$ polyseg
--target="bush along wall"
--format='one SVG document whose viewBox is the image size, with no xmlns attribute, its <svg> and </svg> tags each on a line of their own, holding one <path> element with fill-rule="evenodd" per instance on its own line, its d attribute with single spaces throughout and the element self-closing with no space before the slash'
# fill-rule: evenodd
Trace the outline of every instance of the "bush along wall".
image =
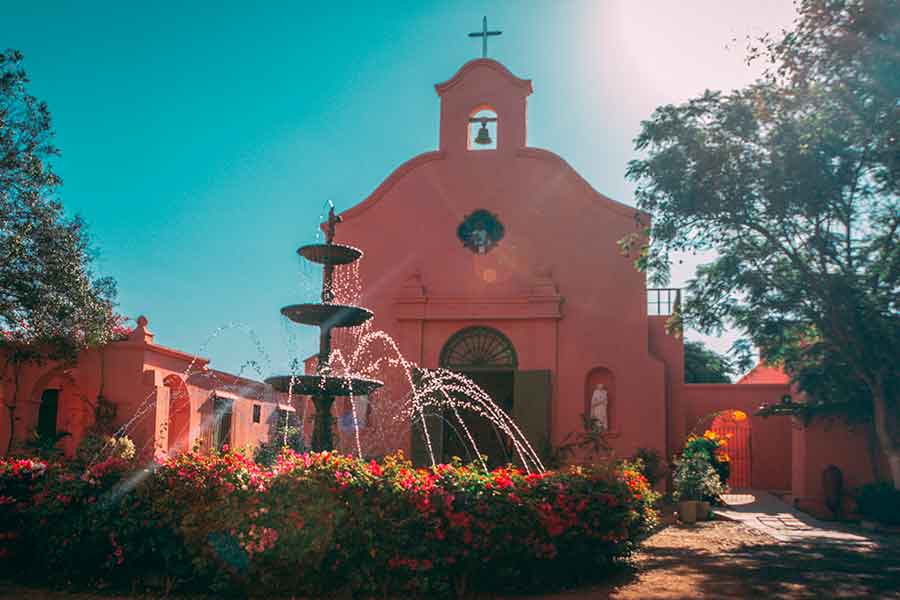
<svg viewBox="0 0 900 600">
<path fill-rule="evenodd" d="M 362 596 L 462 596 L 476 590 L 531 590 L 573 585 L 600 579 L 634 550 L 638 541 L 656 524 L 655 495 L 639 472 L 627 464 L 578 467 L 540 474 L 526 474 L 512 467 L 487 472 L 460 464 L 440 465 L 434 469 L 416 469 L 400 455 L 368 462 L 333 453 L 301 454 L 285 451 L 271 467 L 261 467 L 241 453 L 186 453 L 150 469 L 134 470 L 115 458 L 82 470 L 61 464 L 3 459 L 0 469 L 0 507 L 3 529 L 17 538 L 16 549 L 5 556 L 7 566 L 46 582 L 123 585 L 145 585 L 239 595 L 278 594 L 321 596 L 350 589 Z"/>
</svg>

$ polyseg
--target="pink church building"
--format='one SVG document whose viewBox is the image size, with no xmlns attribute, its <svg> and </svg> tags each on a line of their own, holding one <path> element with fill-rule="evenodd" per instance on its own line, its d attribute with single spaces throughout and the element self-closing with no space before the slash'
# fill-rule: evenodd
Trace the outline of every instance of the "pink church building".
<svg viewBox="0 0 900 600">
<path fill-rule="evenodd" d="M 761 404 L 776 404 L 792 393 L 786 375 L 761 365 L 736 385 L 685 384 L 683 340 L 666 332 L 666 322 L 679 299 L 679 290 L 647 289 L 646 278 L 620 250 L 618 241 L 641 231 L 637 209 L 600 194 L 559 155 L 527 144 L 527 103 L 533 82 L 517 77 L 497 61 L 482 58 L 466 63 L 448 80 L 435 86 L 440 102 L 439 149 L 414 156 L 391 173 L 367 198 L 343 213 L 336 240 L 365 250 L 359 265 L 362 293 L 359 303 L 375 311 L 374 328 L 389 332 L 405 357 L 426 368 L 445 368 L 466 373 L 510 413 L 537 447 L 559 446 L 570 433 L 579 431 L 600 385 L 605 402 L 599 413 L 607 423 L 607 436 L 617 456 L 628 456 L 645 447 L 672 457 L 696 427 L 731 427 L 721 419 L 711 424 L 714 413 L 739 410 L 750 417 L 742 427 L 730 429 L 736 486 L 795 492 L 799 502 L 818 503 L 822 492 L 816 480 L 827 464 L 839 464 L 851 486 L 868 480 L 871 469 L 866 460 L 846 459 L 845 449 L 856 458 L 859 435 L 814 458 L 809 452 L 792 455 L 792 447 L 820 447 L 821 427 L 801 427 L 786 417 L 755 417 Z M 448 431 L 446 418 L 429 422 L 429 438 L 444 461 L 461 449 L 458 432 Z M 480 447 L 497 452 L 496 433 L 475 424 Z M 407 440 L 413 456 L 423 461 L 422 436 L 414 433 Z"/>
<path fill-rule="evenodd" d="M 411 158 L 391 173 L 367 198 L 343 213 L 335 241 L 360 247 L 366 254 L 358 264 L 361 295 L 356 301 L 375 312 L 373 327 L 389 333 L 406 359 L 426 368 L 444 368 L 468 375 L 515 419 L 534 446 L 543 453 L 583 428 L 582 415 L 593 414 L 605 422 L 606 436 L 616 456 L 626 457 L 645 447 L 672 458 L 690 433 L 711 426 L 732 434 L 733 486 L 790 492 L 800 505 L 822 512 L 821 470 L 833 463 L 843 470 L 848 488 L 871 480 L 873 467 L 862 436 L 840 425 L 802 424 L 788 417 L 757 417 L 760 405 L 777 403 L 793 392 L 782 372 L 761 365 L 737 384 L 685 384 L 683 340 L 666 332 L 666 322 L 679 301 L 679 291 L 647 289 L 646 278 L 620 250 L 619 240 L 641 232 L 636 208 L 601 195 L 558 154 L 527 145 L 527 105 L 533 82 L 517 77 L 495 60 L 479 59 L 466 63 L 452 78 L 435 86 L 440 99 L 439 148 Z M 0 421 L 0 438 L 13 448 L 36 429 L 71 432 L 61 443 L 69 456 L 92 423 L 99 396 L 116 406 L 116 423 L 126 426 L 144 456 L 178 452 L 200 440 L 205 447 L 248 446 L 267 440 L 271 421 L 295 409 L 264 384 L 211 369 L 206 359 L 157 344 L 143 317 L 128 339 L 83 352 L 75 365 L 28 365 L 14 378 L 7 369 L 0 384 L 0 397 L 9 417 Z M 466 455 L 459 434 L 438 417 L 427 424 L 437 460 Z M 503 441 L 485 422 L 469 421 L 480 448 L 498 462 L 505 460 Z M 407 426 L 382 449 L 402 448 L 424 464 L 423 436 Z M 712 416 L 738 410 L 749 416 L 739 425 Z M 391 400 L 378 392 L 370 403 Z M 347 403 L 337 402 L 337 412 L 347 411 Z"/>
</svg>

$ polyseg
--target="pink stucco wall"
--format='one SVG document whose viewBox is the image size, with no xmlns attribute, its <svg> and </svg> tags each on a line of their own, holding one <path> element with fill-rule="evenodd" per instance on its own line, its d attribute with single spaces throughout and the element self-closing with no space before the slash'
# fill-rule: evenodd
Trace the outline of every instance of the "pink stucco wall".
<svg viewBox="0 0 900 600">
<path fill-rule="evenodd" d="M 830 517 L 831 513 L 826 507 L 822 476 L 823 471 L 831 464 L 837 467 L 842 471 L 844 491 L 848 493 L 859 486 L 876 480 L 872 462 L 872 450 L 874 450 L 882 478 L 889 478 L 887 462 L 883 454 L 870 444 L 868 426 L 849 426 L 839 420 L 818 418 L 807 424 L 796 421 L 792 431 L 793 465 L 791 492 L 795 502 L 801 508 L 818 516 Z"/>
<path fill-rule="evenodd" d="M 772 384 L 747 384 L 743 385 L 721 384 L 685 384 L 682 390 L 681 398 L 685 432 L 689 433 L 693 430 L 700 435 L 710 424 L 709 416 L 720 410 L 741 410 L 750 417 L 750 439 L 752 459 L 750 476 L 753 489 L 786 490 L 791 489 L 792 465 L 792 436 L 790 419 L 783 417 L 761 417 L 754 415 L 761 404 L 778 402 L 789 390 L 788 385 Z"/>
<path fill-rule="evenodd" d="M 683 339 L 679 336 L 673 335 L 666 332 L 666 323 L 669 317 L 665 316 L 650 316 L 648 326 L 648 338 L 650 351 L 664 364 L 666 380 L 666 447 L 670 456 L 679 452 L 686 437 L 686 422 L 684 412 L 683 396 L 684 380 L 684 350 Z"/>
<path fill-rule="evenodd" d="M 156 344 L 145 320 L 141 319 L 139 325 L 127 340 L 84 351 L 71 363 L 63 364 L 57 361 L 23 364 L 16 379 L 13 366 L 3 361 L 6 367 L 0 377 L 0 397 L 6 412 L 0 420 L 0 446 L 5 453 L 10 436 L 10 412 L 13 416 L 12 453 L 26 441 L 37 424 L 41 396 L 46 389 L 60 389 L 57 430 L 72 433 L 59 444 L 67 456 L 72 456 L 83 435 L 93 423 L 98 396 L 102 396 L 116 408 L 115 425 L 129 424 L 127 432 L 144 458 L 174 450 L 183 450 L 208 432 L 212 415 L 211 398 L 215 395 L 233 400 L 233 423 L 230 443 L 234 446 L 255 445 L 268 438 L 269 422 L 283 399 L 262 384 L 208 368 L 208 360 Z M 169 435 L 169 409 L 172 390 L 183 387 L 188 398 L 188 432 L 176 447 Z M 260 423 L 253 423 L 252 414 L 254 404 L 260 405 L 261 415 Z"/>
</svg>

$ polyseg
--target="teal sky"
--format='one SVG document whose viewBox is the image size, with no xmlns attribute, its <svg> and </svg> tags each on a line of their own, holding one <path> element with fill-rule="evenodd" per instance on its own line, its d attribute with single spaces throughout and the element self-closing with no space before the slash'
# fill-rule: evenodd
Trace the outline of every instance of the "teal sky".
<svg viewBox="0 0 900 600">
<path fill-rule="evenodd" d="M 299 266 L 294 248 L 315 239 L 324 204 L 330 198 L 341 211 L 364 199 L 391 171 L 412 156 L 437 147 L 438 100 L 432 84 L 449 79 L 463 63 L 480 55 L 480 42 L 465 35 L 480 28 L 482 15 L 504 35 L 490 40 L 489 53 L 518 76 L 533 79 L 535 92 L 529 100 L 529 144 L 559 152 L 600 192 L 631 205 L 633 188 L 623 177 L 639 125 L 660 104 L 684 100 L 707 89 L 729 89 L 750 82 L 758 72 L 743 63 L 743 38 L 788 26 L 794 14 L 789 0 L 742 3 L 711 1 L 666 2 L 521 0 L 504 2 L 264 2 L 256 6 L 243 2 L 7 2 L 1 10 L 5 46 L 23 51 L 33 94 L 49 103 L 62 156 L 53 162 L 64 181 L 60 196 L 68 211 L 85 217 L 98 252 L 97 271 L 118 279 L 120 311 L 132 317 L 145 313 L 158 343 L 209 356 L 215 367 L 260 377 L 284 370 L 290 357 L 314 352 L 313 333 L 285 323 L 277 312 L 282 305 L 312 298 L 316 271 Z M 682 285 L 697 263 L 691 258 L 676 268 L 674 285 Z M 731 344 L 726 338 L 712 343 L 720 350 Z M 217 329 L 233 325 L 211 340 Z"/>
</svg>

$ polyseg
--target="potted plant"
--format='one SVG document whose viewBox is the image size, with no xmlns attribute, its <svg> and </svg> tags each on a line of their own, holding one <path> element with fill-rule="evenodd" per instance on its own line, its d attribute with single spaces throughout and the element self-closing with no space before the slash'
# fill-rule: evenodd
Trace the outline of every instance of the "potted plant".
<svg viewBox="0 0 900 600">
<path fill-rule="evenodd" d="M 689 456 L 677 461 L 675 473 L 673 480 L 675 500 L 679 502 L 679 516 L 684 523 L 694 523 L 698 518 L 706 518 L 709 512 L 708 503 L 705 509 L 700 504 L 708 499 L 717 497 L 725 490 L 715 469 L 706 458 L 699 456 Z"/>
</svg>

